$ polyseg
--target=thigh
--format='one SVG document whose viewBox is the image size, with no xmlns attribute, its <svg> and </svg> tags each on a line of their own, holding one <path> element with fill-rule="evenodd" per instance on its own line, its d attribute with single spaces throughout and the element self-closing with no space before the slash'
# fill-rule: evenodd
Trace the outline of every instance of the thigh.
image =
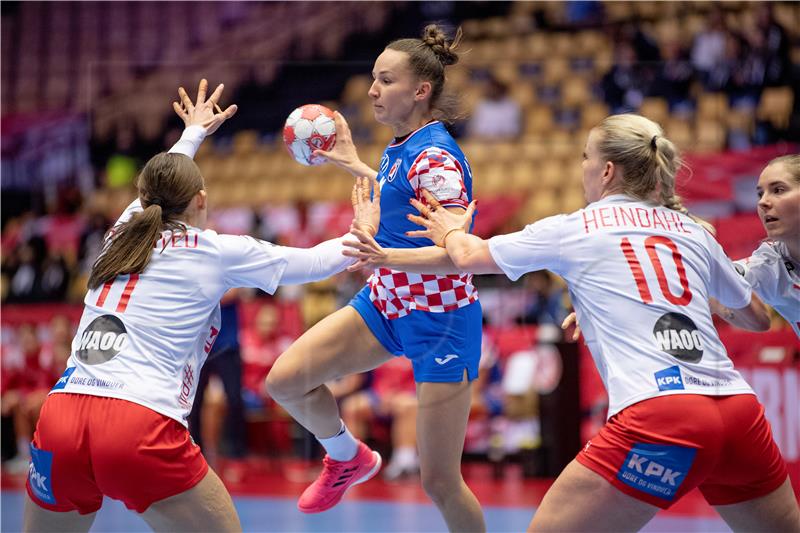
<svg viewBox="0 0 800 533">
<path fill-rule="evenodd" d="M 471 400 L 471 383 L 465 380 L 457 383 L 418 383 L 417 437 L 421 472 L 423 476 L 428 476 L 451 482 L 455 479 L 460 479 L 461 460 Z"/>
<path fill-rule="evenodd" d="M 88 432 L 86 425 L 87 408 L 93 397 L 81 395 L 60 393 L 51 395 L 45 402 L 31 445 L 31 465 L 26 483 L 26 489 L 29 497 L 42 508 L 49 511 L 62 512 L 80 511 L 85 514 L 96 512 L 102 506 L 102 493 L 96 483 L 91 459 Z"/>
<path fill-rule="evenodd" d="M 89 530 L 96 516 L 95 512 L 85 514 L 81 514 L 77 511 L 59 512 L 48 510 L 43 508 L 32 500 L 30 496 L 26 494 L 24 506 L 23 529 L 24 532 L 48 533 L 49 532 L 58 533 L 67 531 L 72 532 L 83 532 Z"/>
<path fill-rule="evenodd" d="M 708 502 L 716 507 L 754 500 L 771 493 L 783 484 L 788 474 L 786 464 L 777 445 L 774 441 L 769 423 L 764 415 L 764 408 L 758 401 L 755 395 L 743 394 L 716 398 L 724 424 L 724 445 L 717 464 L 715 468 L 699 488 Z"/>
<path fill-rule="evenodd" d="M 692 489 L 705 481 L 718 463 L 724 442 L 721 418 L 714 398 L 700 395 L 688 394 L 657 397 L 645 400 L 627 407 L 612 417 L 595 437 L 590 440 L 576 458 L 579 463 L 601 476 L 623 493 L 642 501 L 666 509 L 670 507 Z"/>
<path fill-rule="evenodd" d="M 800 531 L 800 510 L 790 481 L 787 477 L 782 484 L 775 490 L 764 496 L 736 504 L 715 506 L 716 510 L 734 531 L 773 531 L 777 532 Z"/>
<path fill-rule="evenodd" d="M 546 494 L 541 504 L 537 509 L 529 527 L 529 531 L 570 531 L 575 532 L 588 531 L 595 532 L 610 531 L 614 532 L 631 531 L 638 531 L 658 512 L 659 508 L 624 494 L 599 475 L 573 460 L 558 477 Z"/>
<path fill-rule="evenodd" d="M 413 311 L 409 315 L 396 320 L 396 330 L 402 341 L 403 352 L 412 362 L 415 380 L 419 382 L 461 382 L 465 371 L 470 381 L 477 378 L 481 351 L 482 333 L 482 315 L 479 301 L 459 309 L 442 313 L 436 313 L 421 311 Z"/>
<path fill-rule="evenodd" d="M 95 406 L 91 429 L 92 463 L 97 484 L 103 494 L 121 501 L 130 509 L 142 513 L 153 503 L 183 492 L 197 484 L 206 474 L 208 466 L 198 447 L 192 440 L 187 429 L 175 420 L 135 403 L 111 398 L 98 398 L 104 402 Z"/>
<path fill-rule="evenodd" d="M 371 370 L 393 357 L 381 344 L 373 334 L 359 313 L 352 306 L 347 306 L 321 320 L 294 342 L 278 359 L 273 366 L 267 379 L 270 390 L 275 397 L 288 396 L 307 393 L 329 381 L 351 374 Z"/>
<path fill-rule="evenodd" d="M 201 531 L 218 532 L 230 532 L 241 531 L 241 525 L 235 508 L 228 492 L 219 478 L 213 471 L 209 469 L 203 479 L 193 487 L 181 493 L 152 504 L 142 515 L 143 519 L 157 532 Z"/>
</svg>

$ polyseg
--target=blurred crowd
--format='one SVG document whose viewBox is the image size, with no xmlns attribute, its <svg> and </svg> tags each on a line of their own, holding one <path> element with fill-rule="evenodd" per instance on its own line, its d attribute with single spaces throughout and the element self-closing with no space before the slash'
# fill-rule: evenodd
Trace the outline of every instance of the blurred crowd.
<svg viewBox="0 0 800 533">
<path fill-rule="evenodd" d="M 538 217 L 583 206 L 578 169 L 580 149 L 587 130 L 609 113 L 638 111 L 660 121 L 680 145 L 708 150 L 738 150 L 800 137 L 798 56 L 800 7 L 791 3 L 688 3 L 685 14 L 666 3 L 517 2 L 470 8 L 497 10 L 496 16 L 459 20 L 456 12 L 437 13 L 464 24 L 464 69 L 451 80 L 470 113 L 454 126 L 474 169 L 476 195 L 505 201 L 494 215 L 489 202 L 481 215 L 492 220 L 492 231 L 512 230 Z M 22 5 L 3 13 L 4 63 L 12 64 L 18 83 L 12 85 L 4 67 L 4 115 L 55 108 L 76 113 L 87 102 L 101 102 L 85 144 L 90 148 L 89 167 L 40 191 L 15 178 L 13 191 L 6 188 L 13 171 L 25 157 L 4 142 L 0 297 L 4 306 L 20 304 L 66 304 L 71 311 L 2 326 L 2 373 L 3 457 L 10 469 L 26 468 L 27 445 L 42 399 L 63 370 L 90 270 L 110 225 L 134 197 L 137 170 L 153 153 L 168 148 L 180 132 L 151 97 L 145 109 L 117 109 L 135 79 L 163 100 L 194 71 L 165 74 L 132 66 L 122 77 L 104 77 L 95 101 L 64 93 L 62 83 L 47 83 L 41 95 L 24 84 L 51 71 L 24 72 L 23 48 L 6 45 L 9 22 L 30 23 L 34 7 Z M 348 301 L 366 279 L 361 272 L 301 287 L 283 287 L 274 298 L 242 290 L 225 303 L 228 337 L 217 345 L 204 374 L 191 429 L 211 460 L 217 455 L 239 459 L 251 452 L 291 447 L 301 433 L 264 393 L 263 380 L 275 359 L 302 331 Z M 557 378 L 559 359 L 551 346 L 562 339 L 558 326 L 569 311 L 568 296 L 560 279 L 540 271 L 513 285 L 493 276 L 478 281 L 487 325 L 481 372 L 474 394 L 466 451 L 498 458 L 539 448 L 538 395 L 548 393 Z M 328 169 L 308 169 L 292 163 L 275 134 L 281 124 L 272 117 L 254 130 L 247 120 L 207 142 L 197 157 L 213 199 L 209 226 L 220 232 L 251 235 L 279 244 L 305 247 L 344 233 L 350 222 L 349 180 Z M 247 72 L 224 71 L 238 105 L 257 118 L 274 83 L 291 83 L 278 76 L 277 59 L 291 50 L 294 59 L 344 58 L 342 45 L 351 34 L 387 31 L 388 13 L 409 7 L 381 7 L 380 13 L 307 48 L 292 46 L 294 35 L 268 47 L 248 30 L 265 9 L 277 21 L 310 11 L 305 2 L 217 7 L 218 24 L 204 24 L 178 50 L 209 47 L 237 35 L 254 40 L 252 49 L 276 60 Z M 385 474 L 393 479 L 417 471 L 413 424 L 417 406 L 408 362 L 400 358 L 391 365 L 333 386 L 351 432 L 393 453 Z M 339 100 L 328 102 L 347 116 L 365 160 L 377 160 L 387 138 L 365 110 L 368 65 L 338 85 Z M 496 339 L 496 329 L 522 327 L 525 348 Z M 311 33 L 339 15 L 323 9 L 307 19 Z M 144 26 L 151 8 L 123 2 L 110 9 L 131 11 Z M 300 79 L 284 90 L 310 98 Z M 647 17 L 646 9 L 672 10 L 670 17 Z M 262 443 L 263 428 L 284 428 Z M 126 53 L 125 43 L 115 44 L 110 57 Z M 80 63 L 72 62 L 72 77 L 81 80 Z M 97 5 L 80 6 L 90 20 Z M 230 64 L 255 64 L 252 56 Z"/>
</svg>

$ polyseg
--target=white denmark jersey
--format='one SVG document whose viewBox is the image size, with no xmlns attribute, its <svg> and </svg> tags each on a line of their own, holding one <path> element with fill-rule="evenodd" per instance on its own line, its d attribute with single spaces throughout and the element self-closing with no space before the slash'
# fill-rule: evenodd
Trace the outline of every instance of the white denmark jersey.
<svg viewBox="0 0 800 533">
<path fill-rule="evenodd" d="M 257 287 L 272 295 L 280 284 L 300 283 L 322 279 L 340 271 L 353 261 L 342 255 L 341 239 L 327 241 L 310 250 L 278 246 L 246 236 L 223 235 L 212 231 L 189 227 L 185 235 L 175 235 L 166 230 L 155 244 L 150 262 L 141 274 L 123 275 L 85 294 L 85 305 L 66 370 L 52 392 L 77 393 L 124 399 L 147 407 L 185 424 L 191 408 L 201 367 L 212 347 L 220 327 L 219 300 L 227 290 L 234 287 Z M 141 207 L 137 199 L 128 207 L 118 223 L 126 220 Z"/>
<path fill-rule="evenodd" d="M 560 215 L 544 219 L 518 232 L 489 239 L 489 247 L 495 263 L 513 280 L 530 271 L 548 269 L 560 275 L 567 281 L 578 321 L 609 395 L 609 417 L 627 406 L 648 398 L 671 394 L 727 395 L 753 392 L 733 366 L 712 322 L 708 301 L 711 296 L 730 308 L 744 308 L 750 303 L 751 290 L 714 238 L 688 217 L 656 204 L 636 201 L 622 194 L 605 198 L 569 215 Z"/>
<path fill-rule="evenodd" d="M 744 276 L 761 299 L 774 308 L 790 323 L 796 334 L 800 338 L 800 276 L 799 265 L 791 260 L 788 250 L 783 242 L 776 241 L 770 241 L 760 244 L 751 257 L 735 262 L 743 271 Z"/>
</svg>

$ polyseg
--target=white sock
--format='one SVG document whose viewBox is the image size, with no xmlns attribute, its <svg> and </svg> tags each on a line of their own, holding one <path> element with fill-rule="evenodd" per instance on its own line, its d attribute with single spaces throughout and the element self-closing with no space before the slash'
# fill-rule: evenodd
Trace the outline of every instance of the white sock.
<svg viewBox="0 0 800 533">
<path fill-rule="evenodd" d="M 415 447 L 398 447 L 393 453 L 391 462 L 404 466 L 416 466 L 418 463 L 417 451 Z"/>
<path fill-rule="evenodd" d="M 30 457 L 30 448 L 29 450 L 30 440 L 23 437 L 17 438 L 17 457 L 28 458 Z"/>
<path fill-rule="evenodd" d="M 351 434 L 342 421 L 340 432 L 330 438 L 317 438 L 324 448 L 331 459 L 338 461 L 348 461 L 354 458 L 358 450 L 358 442 Z"/>
</svg>

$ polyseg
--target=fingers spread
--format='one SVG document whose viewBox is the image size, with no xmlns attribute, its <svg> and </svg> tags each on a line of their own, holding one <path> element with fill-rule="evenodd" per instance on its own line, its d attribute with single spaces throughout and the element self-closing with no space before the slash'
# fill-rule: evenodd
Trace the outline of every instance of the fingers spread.
<svg viewBox="0 0 800 533">
<path fill-rule="evenodd" d="M 421 191 L 422 195 L 430 206 L 435 209 L 441 206 L 440 202 L 426 189 L 422 187 Z"/>
<path fill-rule="evenodd" d="M 415 215 L 407 215 L 408 220 L 409 220 L 416 224 L 430 229 L 432 223 L 428 219 Z"/>
<path fill-rule="evenodd" d="M 477 207 L 477 201 L 473 200 L 469 205 L 465 213 L 465 217 L 469 220 L 471 220 L 474 214 Z"/>
<path fill-rule="evenodd" d="M 370 184 L 368 178 L 362 176 L 359 180 L 361 184 L 362 198 L 364 202 L 369 202 L 371 193 L 370 188 Z"/>
<path fill-rule="evenodd" d="M 235 115 L 238 110 L 238 106 L 235 104 L 231 104 L 223 113 L 225 116 L 226 120 L 230 118 Z"/>
<path fill-rule="evenodd" d="M 342 141 L 346 143 L 352 143 L 352 138 L 350 130 L 346 120 L 340 112 L 334 110 L 334 119 L 336 131 L 336 136 L 337 142 Z"/>
<path fill-rule="evenodd" d="M 179 103 L 175 102 L 172 103 L 173 108 L 178 115 L 182 118 L 186 117 L 188 115 L 184 109 Z"/>
<path fill-rule="evenodd" d="M 213 104 L 217 104 L 219 101 L 221 97 L 222 93 L 224 89 L 224 84 L 219 84 L 209 98 L 209 102 Z"/>
<path fill-rule="evenodd" d="M 196 105 L 200 105 L 205 102 L 208 85 L 207 79 L 203 78 L 199 84 Z"/>
<path fill-rule="evenodd" d="M 380 185 L 377 180 L 376 176 L 372 176 L 370 182 L 371 187 L 373 192 L 373 203 L 380 203 L 380 198 L 381 194 Z"/>
<path fill-rule="evenodd" d="M 411 199 L 410 202 L 419 212 L 424 214 L 427 209 L 427 206 L 421 202 L 415 199 Z"/>
<path fill-rule="evenodd" d="M 182 104 L 184 108 L 187 112 L 190 112 L 195 108 L 191 101 L 187 93 L 183 87 L 179 87 L 178 92 Z"/>
</svg>

